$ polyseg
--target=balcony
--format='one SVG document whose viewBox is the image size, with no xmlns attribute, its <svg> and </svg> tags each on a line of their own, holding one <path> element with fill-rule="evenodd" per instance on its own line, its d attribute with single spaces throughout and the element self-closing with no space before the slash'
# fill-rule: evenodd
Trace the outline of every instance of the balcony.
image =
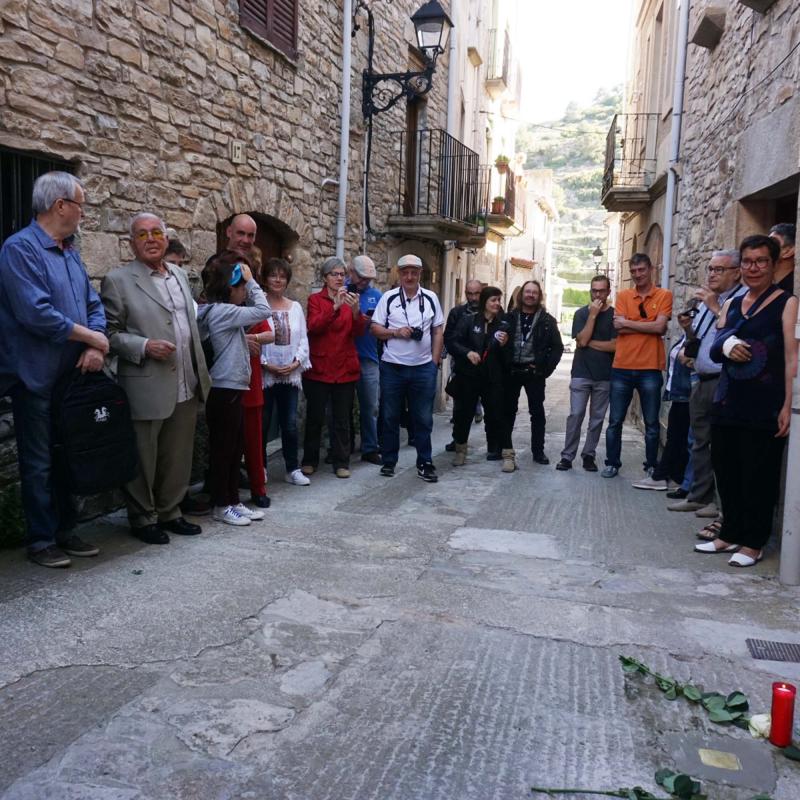
<svg viewBox="0 0 800 800">
<path fill-rule="evenodd" d="M 523 233 L 525 229 L 526 218 L 525 191 L 521 183 L 509 168 L 504 175 L 505 183 L 505 190 L 504 195 L 498 195 L 492 202 L 489 213 L 486 219 L 490 230 L 497 235 L 505 237 L 514 237 Z M 502 198 L 502 203 L 496 202 Z"/>
<path fill-rule="evenodd" d="M 453 240 L 466 247 L 482 247 L 486 239 L 486 213 L 488 206 L 489 184 L 485 168 L 479 166 L 479 155 L 440 128 L 410 132 L 403 131 L 398 134 L 399 152 L 398 188 L 395 212 L 387 219 L 387 229 L 392 235 L 441 242 Z"/>
<path fill-rule="evenodd" d="M 489 32 L 489 57 L 487 67 L 485 86 L 487 92 L 494 101 L 505 93 L 510 86 L 511 68 L 511 43 L 508 31 L 502 31 L 492 28 Z"/>
<path fill-rule="evenodd" d="M 608 211 L 621 212 L 639 211 L 651 204 L 653 200 L 652 189 L 656 175 L 656 162 L 658 113 L 641 113 L 615 115 L 607 137 L 605 168 L 600 202 Z"/>
</svg>

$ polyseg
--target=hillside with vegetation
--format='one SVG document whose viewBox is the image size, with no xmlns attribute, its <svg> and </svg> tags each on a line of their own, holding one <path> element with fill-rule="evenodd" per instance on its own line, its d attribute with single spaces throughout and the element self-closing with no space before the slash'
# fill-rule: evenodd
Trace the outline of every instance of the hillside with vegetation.
<svg viewBox="0 0 800 800">
<path fill-rule="evenodd" d="M 594 270 L 591 254 L 598 244 L 605 250 L 606 230 L 602 223 L 606 213 L 599 203 L 604 165 L 606 138 L 613 116 L 621 109 L 621 88 L 600 90 L 590 105 L 585 107 L 570 103 L 561 119 L 538 124 L 522 123 L 517 134 L 517 152 L 526 154 L 525 169 L 553 169 L 555 187 L 554 191 L 560 219 L 556 230 L 554 244 L 554 259 L 557 275 L 571 282 L 587 282 Z"/>
</svg>

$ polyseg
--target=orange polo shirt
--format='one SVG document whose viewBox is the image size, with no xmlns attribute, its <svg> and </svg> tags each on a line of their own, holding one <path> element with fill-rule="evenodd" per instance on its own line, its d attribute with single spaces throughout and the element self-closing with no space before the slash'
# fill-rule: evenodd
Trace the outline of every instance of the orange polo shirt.
<svg viewBox="0 0 800 800">
<path fill-rule="evenodd" d="M 637 333 L 620 333 L 616 340 L 616 349 L 613 364 L 613 368 L 633 370 L 665 370 L 665 352 L 664 341 L 661 335 L 635 332 Z M 626 289 L 619 292 L 614 303 L 615 313 L 633 321 L 650 322 L 654 321 L 661 315 L 671 318 L 673 297 L 671 291 L 655 287 L 642 298 L 635 288 Z M 646 313 L 646 319 L 640 312 L 641 303 Z"/>
</svg>

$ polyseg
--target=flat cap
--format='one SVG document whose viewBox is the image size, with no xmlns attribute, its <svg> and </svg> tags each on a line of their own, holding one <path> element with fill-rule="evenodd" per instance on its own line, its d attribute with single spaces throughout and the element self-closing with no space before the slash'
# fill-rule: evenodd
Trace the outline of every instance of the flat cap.
<svg viewBox="0 0 800 800">
<path fill-rule="evenodd" d="M 410 267 L 422 269 L 423 265 L 422 260 L 417 256 L 411 254 L 407 254 L 398 259 L 397 264 L 398 269 L 402 269 Z"/>
</svg>

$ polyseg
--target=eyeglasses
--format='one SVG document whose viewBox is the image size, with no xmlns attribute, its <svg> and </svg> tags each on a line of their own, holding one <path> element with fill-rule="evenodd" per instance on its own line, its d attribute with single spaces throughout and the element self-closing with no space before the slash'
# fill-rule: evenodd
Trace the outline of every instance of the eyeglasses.
<svg viewBox="0 0 800 800">
<path fill-rule="evenodd" d="M 706 271 L 710 274 L 721 274 L 726 271 L 739 269 L 739 267 L 733 266 L 728 267 L 714 266 L 708 266 Z"/>
<path fill-rule="evenodd" d="M 141 230 L 134 233 L 134 238 L 141 242 L 145 241 L 149 238 L 159 241 L 165 239 L 165 234 L 163 230 L 158 228 L 149 231 L 145 230 Z"/>
<path fill-rule="evenodd" d="M 646 319 L 648 315 L 644 305 L 644 304 L 643 300 L 638 306 L 638 310 L 642 319 Z"/>
<path fill-rule="evenodd" d="M 58 199 L 68 203 L 78 206 L 81 210 L 82 212 L 84 204 L 84 203 L 76 201 L 70 198 L 63 197 Z"/>
<path fill-rule="evenodd" d="M 329 272 L 327 277 L 344 278 L 345 276 L 345 272 L 341 272 L 337 271 L 338 272 Z"/>
<path fill-rule="evenodd" d="M 741 259 L 741 267 L 744 269 L 749 269 L 756 268 L 760 270 L 764 270 L 772 264 L 772 259 L 766 256 L 762 256 L 754 259 Z"/>
</svg>

